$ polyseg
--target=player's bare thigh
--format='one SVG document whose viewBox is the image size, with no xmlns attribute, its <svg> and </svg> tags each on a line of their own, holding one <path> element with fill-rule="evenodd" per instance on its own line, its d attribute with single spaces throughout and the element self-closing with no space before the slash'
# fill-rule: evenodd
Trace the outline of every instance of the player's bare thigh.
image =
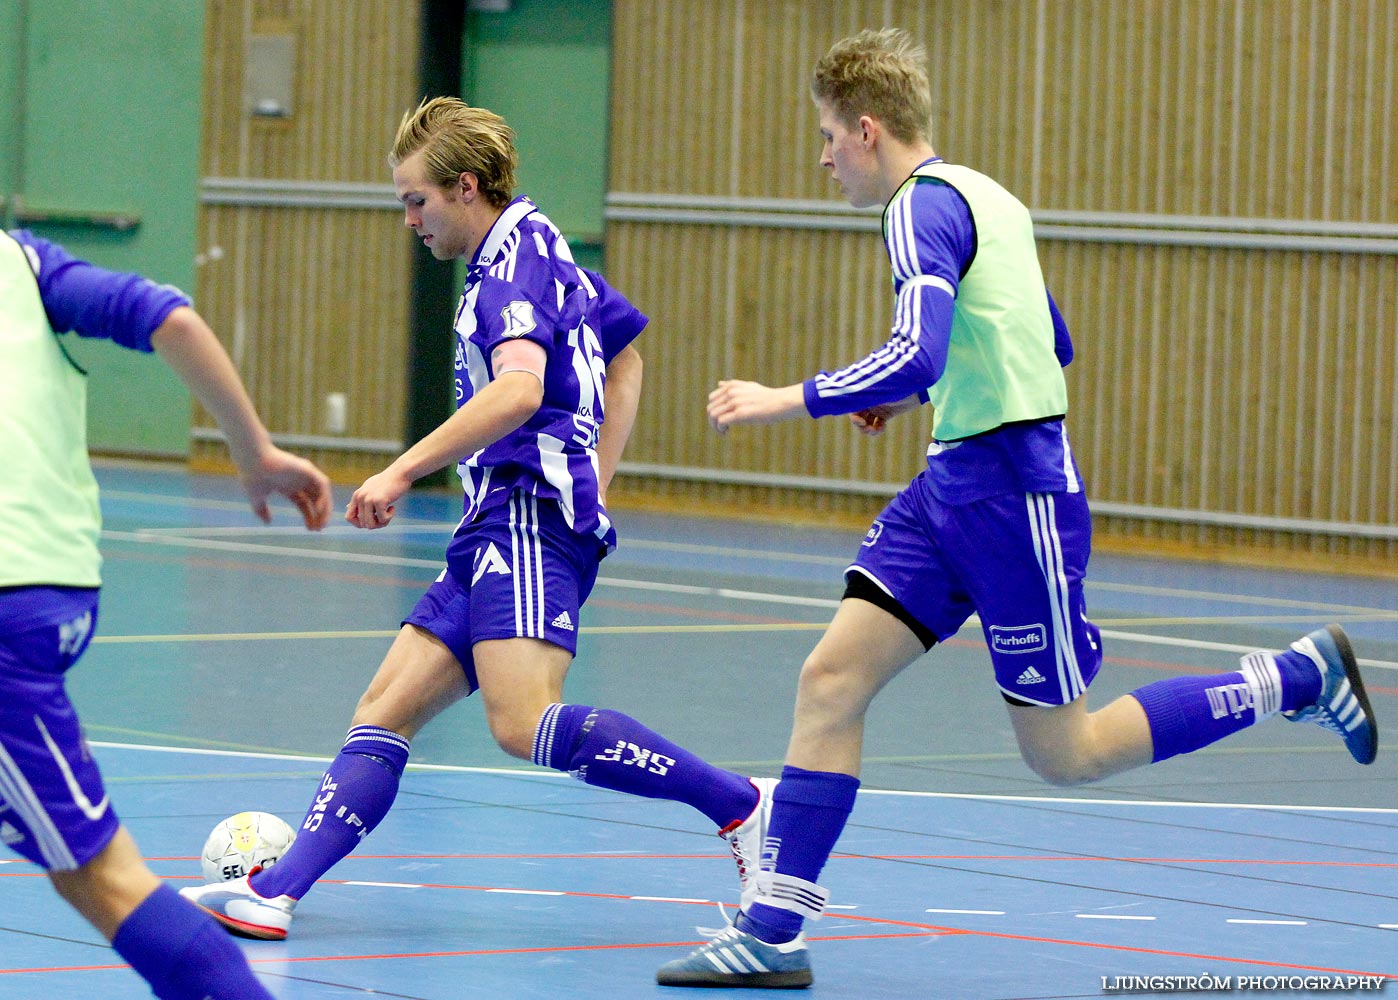
<svg viewBox="0 0 1398 1000">
<path fill-rule="evenodd" d="M 469 690 L 462 666 L 448 648 L 432 634 L 414 625 L 405 625 L 400 631 L 359 703 L 352 721 L 354 725 L 371 725 L 390 730 L 410 740 L 433 718 L 468 694 Z"/>
<path fill-rule="evenodd" d="M 573 657 L 568 650 L 542 639 L 520 637 L 482 641 L 474 644 L 472 652 L 488 723 L 497 743 L 509 754 L 524 759 L 530 759 L 533 739 L 541 716 L 548 705 L 563 701 L 563 683 Z"/>
</svg>

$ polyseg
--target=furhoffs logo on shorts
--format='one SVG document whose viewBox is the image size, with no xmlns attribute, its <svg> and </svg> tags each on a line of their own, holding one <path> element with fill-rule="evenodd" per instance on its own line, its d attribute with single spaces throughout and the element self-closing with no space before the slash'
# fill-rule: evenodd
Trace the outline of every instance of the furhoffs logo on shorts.
<svg viewBox="0 0 1398 1000">
<path fill-rule="evenodd" d="M 1013 627 L 991 626 L 989 630 L 992 652 L 1015 654 L 1041 652 L 1047 649 L 1046 628 L 1041 624 Z"/>
</svg>

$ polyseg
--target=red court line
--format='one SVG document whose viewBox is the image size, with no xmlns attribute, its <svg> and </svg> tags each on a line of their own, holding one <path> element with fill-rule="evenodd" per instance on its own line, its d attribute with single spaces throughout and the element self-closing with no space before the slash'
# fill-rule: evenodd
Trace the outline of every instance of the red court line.
<svg viewBox="0 0 1398 1000">
<path fill-rule="evenodd" d="M 897 933 L 808 937 L 811 941 L 828 941 L 945 936 L 963 936 L 1119 952 L 1341 975 L 1398 977 L 1398 973 L 1334 968 L 1277 961 L 1109 944 L 1087 941 L 985 931 L 876 917 L 839 913 L 838 920 L 870 923 L 910 929 L 916 933 Z M 601 945 L 543 946 L 513 949 L 487 949 L 356 955 L 248 958 L 254 964 L 272 964 L 475 956 L 602 951 L 628 949 L 681 948 L 699 946 L 703 941 L 676 942 L 627 942 Z M 0 969 L 0 974 L 40 973 L 62 971 L 93 971 L 123 968 L 120 964 L 21 969 Z M 560 891 L 558 895 L 574 898 L 632 900 L 630 895 Z M 503 887 L 418 883 L 419 887 L 473 891 L 493 891 Z M 710 902 L 677 902 L 681 905 L 714 905 Z M 332 884 L 344 884 L 347 880 L 322 880 Z"/>
<path fill-rule="evenodd" d="M 1398 868 L 1398 862 L 1354 862 L 1319 860 L 1187 857 L 1045 855 L 947 854 L 846 854 L 837 852 L 831 855 L 831 861 L 908 861 L 912 860 L 985 862 L 992 861 L 1107 863 L 1201 864 L 1386 869 Z M 353 854 L 346 861 L 390 860 L 551 860 L 574 861 L 644 861 L 707 860 L 731 863 L 729 856 L 710 853 L 629 853 L 625 854 L 519 853 L 424 853 L 420 854 Z M 145 859 L 150 862 L 190 863 L 198 860 L 191 856 L 152 856 Z M 45 877 L 43 872 L 0 871 L 0 879 L 12 877 Z M 160 876 L 169 880 L 200 880 L 203 876 L 174 874 Z M 16 865 L 29 863 L 16 861 Z"/>
<path fill-rule="evenodd" d="M 673 942 L 641 942 L 564 946 L 542 946 L 505 949 L 489 949 L 353 955 L 259 958 L 247 955 L 250 964 L 270 964 L 428 958 L 443 957 L 466 957 L 578 952 L 597 952 L 615 950 L 668 948 L 693 948 L 706 942 L 700 940 Z M 121 970 L 131 968 L 124 964 L 48 967 L 38 967 L 22 969 L 0 969 L 0 975 L 19 974 Z M 810 938 L 806 940 L 825 941 L 919 938 L 940 936 L 923 931 L 902 933 L 845 935 Z"/>
<path fill-rule="evenodd" d="M 1103 856 L 939 854 L 847 854 L 836 852 L 831 855 L 831 861 L 888 860 L 941 860 L 984 861 L 1149 863 L 1252 865 L 1268 865 L 1314 867 L 1398 868 L 1398 862 L 1357 862 L 1230 858 L 1117 857 Z M 360 860 L 578 860 L 605 861 L 648 860 L 708 860 L 732 862 L 728 856 L 709 853 L 699 854 L 521 854 L 491 853 L 487 854 L 435 854 L 353 855 Z M 148 860 L 193 861 L 192 857 Z"/>
<path fill-rule="evenodd" d="M 1359 971 L 1266 960 L 1148 948 L 1064 939 L 965 929 L 939 928 L 933 925 L 879 918 L 841 914 L 840 919 L 877 922 L 897 926 L 955 931 L 967 935 L 997 939 L 1050 944 L 1169 957 L 1185 958 L 1224 963 L 1235 963 L 1285 969 L 1345 975 L 1368 976 L 1383 976 L 1388 979 L 1398 979 L 1398 972 Z"/>
<path fill-rule="evenodd" d="M 78 972 L 122 970 L 132 968 L 124 963 L 102 965 L 41 967 L 8 969 L 0 969 L 0 975 L 12 975 L 44 973 Z"/>
</svg>

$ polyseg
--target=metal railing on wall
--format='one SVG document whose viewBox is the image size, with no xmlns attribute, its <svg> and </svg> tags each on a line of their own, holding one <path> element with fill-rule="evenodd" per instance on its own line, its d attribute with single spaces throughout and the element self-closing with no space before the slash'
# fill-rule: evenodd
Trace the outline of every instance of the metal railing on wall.
<svg viewBox="0 0 1398 1000">
<path fill-rule="evenodd" d="M 1085 242 L 1398 255 L 1398 225 L 1394 224 L 1073 211 L 1031 210 L 1037 237 L 1047 240 Z M 654 193 L 614 192 L 607 195 L 605 216 L 608 221 L 744 226 L 841 231 L 880 231 L 880 209 L 856 209 L 844 203 L 796 199 L 770 199 Z"/>
<path fill-rule="evenodd" d="M 1144 246 L 1217 248 L 1287 252 L 1398 256 L 1398 224 L 1071 211 L 1036 210 L 1032 212 L 1038 239 L 1063 243 L 1111 243 Z M 877 233 L 882 222 L 878 209 L 857 209 L 838 201 L 752 198 L 665 193 L 612 192 L 607 198 L 606 215 L 608 222 Z M 1094 508 L 1099 514 L 1133 520 L 1398 542 L 1398 525 L 1355 520 L 1285 516 L 1143 503 L 1095 501 Z M 812 475 L 801 475 L 650 461 L 621 464 L 621 473 L 664 480 L 778 489 L 808 490 L 853 496 L 890 496 L 904 484 Z"/>
</svg>

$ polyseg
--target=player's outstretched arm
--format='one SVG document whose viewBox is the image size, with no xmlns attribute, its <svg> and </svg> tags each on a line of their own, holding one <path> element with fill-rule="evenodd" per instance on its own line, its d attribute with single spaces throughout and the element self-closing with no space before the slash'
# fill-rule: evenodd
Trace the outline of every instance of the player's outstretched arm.
<svg viewBox="0 0 1398 1000">
<path fill-rule="evenodd" d="M 738 380 L 723 380 L 710 394 L 706 412 L 711 424 L 721 434 L 734 424 L 768 424 L 799 416 L 809 415 L 805 404 L 804 388 L 801 383 L 779 388 L 770 387 L 754 382 Z"/>
<path fill-rule="evenodd" d="M 626 444 L 634 427 L 638 410 L 643 377 L 643 364 L 641 355 L 629 344 L 607 364 L 605 390 L 605 415 L 596 450 L 599 470 L 598 481 L 599 498 L 604 504 L 607 489 L 616 471 Z"/>
<path fill-rule="evenodd" d="M 385 527 L 396 513 L 396 504 L 416 480 L 489 446 L 525 423 L 541 405 L 543 394 L 542 380 L 530 371 L 512 370 L 503 373 L 468 400 L 449 418 L 405 452 L 384 470 L 366 480 L 353 494 L 346 508 L 345 520 L 356 527 L 373 529 Z"/>
<path fill-rule="evenodd" d="M 193 309 L 183 305 L 172 310 L 150 338 L 157 353 L 215 419 L 223 433 L 254 512 L 265 523 L 272 519 L 267 501 L 274 492 L 287 498 L 298 508 L 308 529 L 319 530 L 328 522 L 331 503 L 331 487 L 328 477 L 312 463 L 274 446 L 225 350 L 203 318 Z"/>
</svg>

